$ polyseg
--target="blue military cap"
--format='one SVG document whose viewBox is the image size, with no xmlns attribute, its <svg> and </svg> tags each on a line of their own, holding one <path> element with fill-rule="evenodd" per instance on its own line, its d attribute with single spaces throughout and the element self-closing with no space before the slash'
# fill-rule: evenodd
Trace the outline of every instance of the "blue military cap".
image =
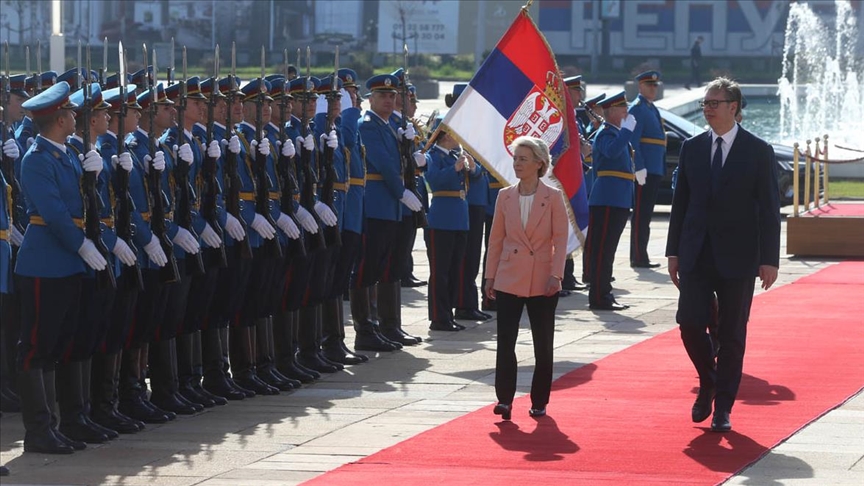
<svg viewBox="0 0 864 486">
<path fill-rule="evenodd" d="M 273 101 L 273 98 L 269 94 L 272 86 L 269 82 L 263 79 L 258 79 L 256 78 L 248 83 L 239 90 L 243 95 L 242 100 L 243 102 L 250 101 L 254 101 L 260 93 L 264 93 L 264 100 L 269 101 Z"/>
<path fill-rule="evenodd" d="M 21 107 L 29 112 L 36 118 L 52 114 L 62 109 L 73 109 L 77 107 L 70 99 L 69 95 L 70 91 L 69 83 L 61 82 L 52 86 L 24 102 Z"/>
<path fill-rule="evenodd" d="M 103 84 L 103 88 L 108 89 L 116 88 L 120 85 L 119 81 L 120 81 L 119 73 L 115 73 L 114 75 L 108 76 Z M 126 76 L 126 81 L 127 85 L 132 84 L 132 76 L 127 73 Z"/>
<path fill-rule="evenodd" d="M 347 68 L 343 68 L 338 70 L 337 75 L 342 82 L 343 87 L 347 88 L 350 87 L 357 87 L 357 74 L 354 70 Z"/>
<path fill-rule="evenodd" d="M 136 72 L 131 75 L 130 82 L 134 83 L 139 86 L 146 86 L 151 85 L 147 81 L 148 74 L 152 84 L 153 78 L 153 67 L 154 66 L 150 65 Z"/>
<path fill-rule="evenodd" d="M 272 84 L 272 83 L 275 79 L 284 78 L 286 77 L 282 74 L 270 74 L 266 76 L 265 75 L 264 79 Z"/>
<path fill-rule="evenodd" d="M 564 83 L 568 88 L 573 89 L 585 89 L 582 85 L 582 78 L 581 74 L 576 76 L 572 76 L 564 79 Z"/>
<path fill-rule="evenodd" d="M 391 74 L 382 74 L 369 78 L 366 82 L 366 88 L 372 92 L 396 92 L 399 85 L 399 79 L 395 76 Z"/>
<path fill-rule="evenodd" d="M 10 93 L 19 96 L 23 98 L 29 98 L 29 95 L 27 91 L 28 86 L 26 74 L 18 74 L 9 77 L 9 85 Z"/>
<path fill-rule="evenodd" d="M 40 74 L 34 73 L 28 81 L 28 89 L 35 90 L 41 81 L 41 86 L 43 90 L 56 84 L 58 75 L 55 71 L 47 71 Z"/>
<path fill-rule="evenodd" d="M 67 82 L 71 86 L 79 86 L 86 78 L 86 70 L 82 68 L 73 68 L 57 76 L 57 81 L 63 81 Z"/>
<path fill-rule="evenodd" d="M 223 78 L 219 79 L 218 83 L 219 91 L 223 94 L 232 94 L 232 80 L 231 75 Z M 236 76 L 234 76 L 233 93 L 236 93 L 239 89 L 241 83 L 239 78 Z"/>
<path fill-rule="evenodd" d="M 454 84 L 452 93 L 445 94 L 445 105 L 449 108 L 453 106 L 458 98 L 467 87 L 469 85 L 466 83 L 458 83 Z"/>
<path fill-rule="evenodd" d="M 208 78 L 201 82 L 199 86 L 201 94 L 208 99 L 210 99 L 211 95 L 215 96 L 218 98 L 225 98 L 224 94 L 222 93 L 217 85 L 214 91 L 214 78 Z"/>
<path fill-rule="evenodd" d="M 396 84 L 396 87 L 402 87 L 402 86 L 404 82 L 405 74 L 405 70 L 401 67 L 394 72 L 390 74 L 395 77 L 398 81 Z"/>
<path fill-rule="evenodd" d="M 110 108 L 111 105 L 104 100 L 102 91 L 98 83 L 92 83 L 88 85 L 90 90 L 89 95 L 90 97 L 88 103 L 92 110 L 102 110 Z M 88 88 L 86 83 L 82 88 L 73 93 L 70 97 L 70 101 L 77 105 L 76 112 L 85 109 L 85 94 Z"/>
<path fill-rule="evenodd" d="M 120 107 L 120 87 L 113 88 L 102 91 L 102 95 L 106 103 L 111 104 L 111 111 L 119 111 Z M 126 101 L 126 105 L 128 108 L 143 109 L 138 103 L 135 95 L 136 85 L 132 84 L 128 84 L 125 89 Z"/>
<path fill-rule="evenodd" d="M 605 93 L 601 93 L 601 94 L 589 99 L 584 102 L 586 106 L 592 108 L 595 106 L 602 100 L 606 97 Z"/>
<path fill-rule="evenodd" d="M 320 80 L 320 82 L 316 89 L 318 94 L 326 94 L 334 90 L 331 82 L 333 78 L 332 76 L 326 76 Z M 335 91 L 338 91 L 344 86 L 342 80 L 338 77 L 335 78 L 336 84 Z"/>
<path fill-rule="evenodd" d="M 655 83 L 653 84 L 659 83 L 661 79 L 659 71 L 652 70 L 648 71 L 636 75 L 635 80 L 640 83 Z"/>
<path fill-rule="evenodd" d="M 174 105 L 173 101 L 168 98 L 163 84 L 161 82 L 149 90 L 146 90 L 137 96 L 137 103 L 141 106 L 142 110 L 148 109 L 154 101 L 158 105 Z"/>
<path fill-rule="evenodd" d="M 627 106 L 627 102 L 625 94 L 626 92 L 622 91 L 612 96 L 605 98 L 598 103 L 600 107 L 606 109 L 617 106 Z"/>
<path fill-rule="evenodd" d="M 295 98 L 300 98 L 306 96 L 313 98 L 317 98 L 316 90 L 322 81 L 315 77 L 306 77 L 304 76 L 290 81 L 288 93 Z"/>
<path fill-rule="evenodd" d="M 268 80 L 270 83 L 270 89 L 269 94 L 274 100 L 278 100 L 283 98 L 283 96 L 293 100 L 293 96 L 289 93 L 286 92 L 286 78 L 280 75 L 278 76 L 273 76 Z"/>
<path fill-rule="evenodd" d="M 193 76 L 186 81 L 187 91 L 187 99 L 193 99 L 204 100 L 208 99 L 202 94 L 200 83 L 201 83 L 199 76 Z"/>
<path fill-rule="evenodd" d="M 410 99 L 417 100 L 416 90 L 416 86 L 410 83 L 407 87 L 408 91 L 408 95 Z"/>
</svg>

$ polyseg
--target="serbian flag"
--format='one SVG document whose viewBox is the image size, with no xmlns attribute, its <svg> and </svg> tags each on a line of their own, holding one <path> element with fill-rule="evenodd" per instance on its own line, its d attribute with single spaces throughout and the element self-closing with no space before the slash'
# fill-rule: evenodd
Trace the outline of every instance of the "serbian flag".
<svg viewBox="0 0 864 486">
<path fill-rule="evenodd" d="M 573 107 L 553 54 L 545 39 L 523 7 L 516 19 L 484 62 L 436 130 L 444 130 L 456 139 L 487 169 L 502 183 L 511 184 L 518 182 L 512 167 L 512 154 L 509 149 L 509 144 L 519 136 L 533 136 L 543 139 L 550 146 L 554 170 L 547 172 L 547 182 L 563 191 L 570 202 L 568 209 L 571 230 L 568 242 L 568 252 L 575 251 L 583 242 L 588 220 L 588 205 L 583 181 L 578 128 Z"/>
</svg>

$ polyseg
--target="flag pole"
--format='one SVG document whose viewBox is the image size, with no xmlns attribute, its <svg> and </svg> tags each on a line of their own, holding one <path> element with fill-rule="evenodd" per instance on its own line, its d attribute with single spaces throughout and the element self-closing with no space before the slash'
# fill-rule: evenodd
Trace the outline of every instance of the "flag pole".
<svg viewBox="0 0 864 486">
<path fill-rule="evenodd" d="M 534 0 L 527 0 L 527 3 L 521 7 L 521 10 L 527 12 L 527 11 L 531 6 L 532 5 Z"/>
</svg>

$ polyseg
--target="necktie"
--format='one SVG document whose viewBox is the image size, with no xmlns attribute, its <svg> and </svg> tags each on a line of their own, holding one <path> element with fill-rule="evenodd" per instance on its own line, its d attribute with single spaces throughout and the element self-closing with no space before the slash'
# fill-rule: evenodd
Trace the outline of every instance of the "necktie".
<svg viewBox="0 0 864 486">
<path fill-rule="evenodd" d="M 715 190 L 718 188 L 721 176 L 723 155 L 722 148 L 723 140 L 720 136 L 716 140 L 716 147 L 714 155 L 712 159 L 711 169 L 712 189 Z"/>
</svg>

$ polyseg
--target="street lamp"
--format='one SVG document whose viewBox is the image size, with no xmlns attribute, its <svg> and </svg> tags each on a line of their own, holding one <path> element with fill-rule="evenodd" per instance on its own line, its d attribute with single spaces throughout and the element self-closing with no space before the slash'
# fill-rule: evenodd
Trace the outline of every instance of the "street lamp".
<svg viewBox="0 0 864 486">
<path fill-rule="evenodd" d="M 56 72 L 61 73 L 65 71 L 65 41 L 63 31 L 62 0 L 51 0 L 51 33 L 49 41 L 49 63 L 50 69 Z"/>
</svg>

